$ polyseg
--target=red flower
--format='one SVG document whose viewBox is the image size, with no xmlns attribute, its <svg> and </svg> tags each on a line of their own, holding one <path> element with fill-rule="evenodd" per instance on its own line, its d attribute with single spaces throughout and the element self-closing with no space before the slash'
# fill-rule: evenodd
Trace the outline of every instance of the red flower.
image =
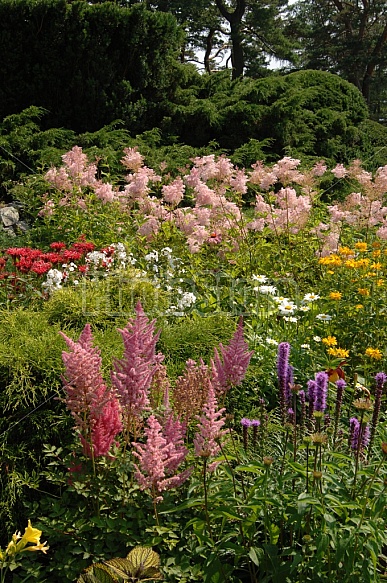
<svg viewBox="0 0 387 583">
<path fill-rule="evenodd" d="M 31 266 L 30 271 L 39 274 L 37 275 L 41 275 L 45 273 L 51 269 L 52 265 L 51 263 L 40 260 L 36 261 L 34 261 Z"/>
<path fill-rule="evenodd" d="M 68 261 L 79 261 L 82 257 L 82 252 L 70 250 L 65 250 L 63 253 L 63 260 Z"/>
<path fill-rule="evenodd" d="M 62 242 L 54 242 L 50 244 L 50 248 L 54 250 L 60 251 L 62 249 L 66 247 L 66 244 Z"/>
<path fill-rule="evenodd" d="M 95 247 L 94 243 L 90 242 L 77 242 L 72 245 L 71 246 L 71 250 L 80 252 L 83 254 L 85 254 L 94 250 L 96 248 Z"/>
</svg>

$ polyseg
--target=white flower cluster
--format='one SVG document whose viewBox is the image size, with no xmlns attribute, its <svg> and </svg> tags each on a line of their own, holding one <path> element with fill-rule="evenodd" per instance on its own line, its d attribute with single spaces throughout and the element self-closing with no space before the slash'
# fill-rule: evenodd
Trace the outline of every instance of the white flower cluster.
<svg viewBox="0 0 387 583">
<path fill-rule="evenodd" d="M 62 288 L 63 273 L 57 269 L 50 269 L 47 273 L 47 278 L 45 282 L 43 282 L 42 286 L 47 293 L 51 293 L 54 291 Z"/>
<path fill-rule="evenodd" d="M 184 292 L 177 302 L 177 309 L 180 310 L 184 310 L 189 307 L 195 303 L 197 298 L 196 297 L 192 292 Z"/>
</svg>

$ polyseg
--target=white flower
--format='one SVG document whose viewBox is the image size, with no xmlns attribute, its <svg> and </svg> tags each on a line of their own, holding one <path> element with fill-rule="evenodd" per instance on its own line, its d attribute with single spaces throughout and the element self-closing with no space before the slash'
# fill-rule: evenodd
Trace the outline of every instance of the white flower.
<svg viewBox="0 0 387 583">
<path fill-rule="evenodd" d="M 310 348 L 310 344 L 306 343 L 307 344 L 302 344 L 301 347 L 302 349 L 309 350 Z"/>
<path fill-rule="evenodd" d="M 321 340 L 321 337 L 316 335 L 316 336 L 313 337 L 313 340 L 316 342 L 321 342 L 322 338 Z"/>
<path fill-rule="evenodd" d="M 188 307 L 189 307 L 196 302 L 196 295 L 191 292 L 184 292 L 179 300 L 178 299 L 177 308 L 179 310 L 183 310 Z"/>
<path fill-rule="evenodd" d="M 270 345 L 278 346 L 278 342 L 275 340 L 269 337 L 266 338 L 266 343 Z"/>
<path fill-rule="evenodd" d="M 300 306 L 299 310 L 305 312 L 310 311 L 310 307 L 308 306 Z"/>
<path fill-rule="evenodd" d="M 149 253 L 144 257 L 145 261 L 151 261 L 158 262 L 158 251 L 156 250 Z"/>
<path fill-rule="evenodd" d="M 283 319 L 288 322 L 291 322 L 296 323 L 298 321 L 297 317 L 292 316 L 288 317 L 289 316 L 284 316 L 284 318 Z"/>
<path fill-rule="evenodd" d="M 78 280 L 74 280 L 73 283 L 75 285 L 79 285 L 79 281 Z"/>
<path fill-rule="evenodd" d="M 316 294 L 312 293 L 309 293 L 304 296 L 303 301 L 308 302 L 312 302 L 317 300 L 320 299 L 320 296 Z"/>
<path fill-rule="evenodd" d="M 278 296 L 274 298 L 273 298 L 275 302 L 279 304 L 284 302 L 288 302 L 289 301 L 288 298 L 282 296 Z"/>
<path fill-rule="evenodd" d="M 289 301 L 284 301 L 279 304 L 278 307 L 279 312 L 283 314 L 293 314 L 297 307 L 294 303 L 294 302 L 287 300 Z"/>
<path fill-rule="evenodd" d="M 259 292 L 263 294 L 274 295 L 277 291 L 276 287 L 275 286 L 267 285 L 261 285 L 263 286 L 259 286 L 258 289 Z M 254 288 L 255 291 L 257 288 Z"/>
<path fill-rule="evenodd" d="M 327 314 L 318 314 L 316 317 L 318 320 L 326 322 L 331 320 L 332 318 L 332 316 Z"/>
<path fill-rule="evenodd" d="M 160 254 L 161 252 L 161 255 L 167 256 L 171 254 L 172 253 L 172 249 L 168 247 L 164 247 L 166 248 L 161 249 Z"/>
<path fill-rule="evenodd" d="M 257 281 L 260 283 L 265 283 L 269 280 L 268 279 L 265 275 L 252 275 L 252 280 Z"/>
</svg>

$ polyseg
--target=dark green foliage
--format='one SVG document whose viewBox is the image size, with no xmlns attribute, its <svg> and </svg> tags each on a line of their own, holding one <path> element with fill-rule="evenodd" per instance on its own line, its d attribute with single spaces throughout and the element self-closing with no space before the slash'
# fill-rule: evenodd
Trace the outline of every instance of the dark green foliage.
<svg viewBox="0 0 387 583">
<path fill-rule="evenodd" d="M 181 130 L 180 140 L 196 146 L 207 140 L 216 140 L 221 149 L 234 150 L 254 139 L 255 144 L 264 147 L 269 139 L 271 156 L 293 155 L 316 156 L 338 161 L 347 161 L 359 155 L 362 150 L 362 134 L 359 130 L 359 124 L 367 118 L 367 107 L 359 91 L 349 83 L 332 74 L 316 71 L 299 71 L 284 76 L 276 75 L 257 80 L 246 79 L 231 83 L 223 72 L 217 76 L 203 77 L 201 89 L 181 106 L 176 109 L 174 126 Z"/>
<path fill-rule="evenodd" d="M 2 63 L 0 75 L 0 117 L 16 113 L 32 104 L 49 110 L 47 122 L 50 126 L 63 126 L 79 131 L 93 131 L 121 116 L 133 128 L 141 128 L 141 122 L 146 115 L 148 127 L 153 127 L 156 115 L 165 100 L 172 96 L 175 79 L 175 56 L 180 43 L 180 33 L 172 16 L 164 13 L 151 13 L 138 4 L 129 9 L 110 2 L 92 5 L 82 1 L 69 3 L 64 0 L 15 1 L 1 0 L 0 5 L 0 52 Z"/>
</svg>

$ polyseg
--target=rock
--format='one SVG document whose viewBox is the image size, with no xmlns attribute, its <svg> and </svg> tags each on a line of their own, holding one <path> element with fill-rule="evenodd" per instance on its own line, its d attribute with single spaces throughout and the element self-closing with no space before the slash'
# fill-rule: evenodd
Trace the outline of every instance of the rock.
<svg viewBox="0 0 387 583">
<path fill-rule="evenodd" d="M 16 225 L 19 221 L 19 214 L 17 209 L 11 206 L 7 207 L 4 207 L 0 209 L 0 215 L 2 223 L 3 223 L 4 227 L 12 227 Z"/>
</svg>

